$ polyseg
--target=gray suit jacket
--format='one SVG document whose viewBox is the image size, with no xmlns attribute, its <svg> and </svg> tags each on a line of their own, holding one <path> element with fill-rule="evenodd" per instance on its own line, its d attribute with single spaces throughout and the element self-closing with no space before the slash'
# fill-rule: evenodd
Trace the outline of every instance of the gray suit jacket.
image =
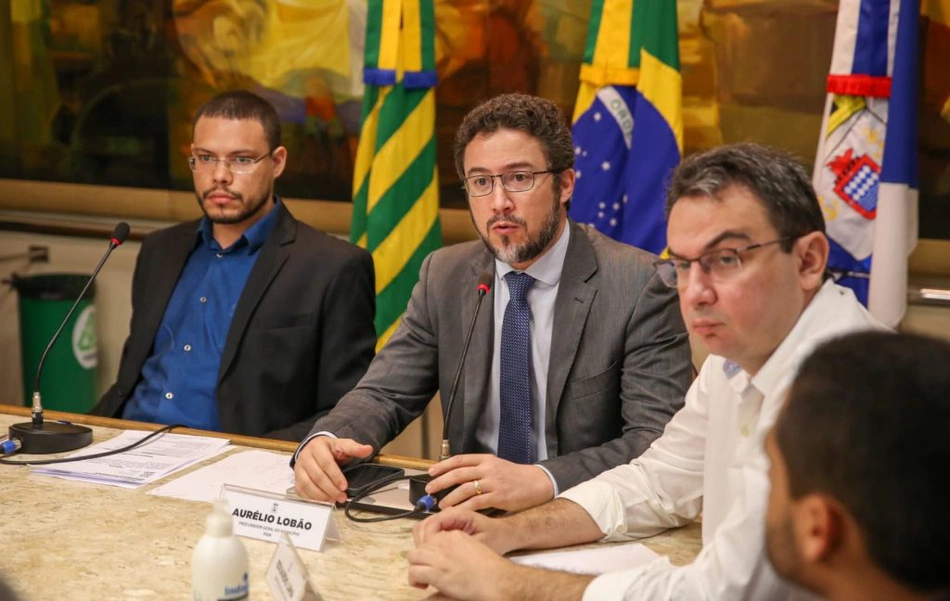
<svg viewBox="0 0 950 601">
<path fill-rule="evenodd" d="M 692 376 L 689 344 L 674 292 L 661 283 L 652 264 L 654 255 L 610 239 L 591 228 L 570 222 L 571 236 L 556 300 L 547 388 L 545 433 L 549 459 L 542 462 L 563 490 L 640 455 L 662 431 L 675 412 L 681 407 Z M 329 414 L 317 421 L 312 432 L 327 431 L 381 448 L 421 414 L 438 389 L 445 409 L 477 297 L 476 288 L 479 274 L 494 271 L 494 259 L 479 240 L 440 249 L 427 257 L 401 324 L 360 381 Z M 484 452 L 475 438 L 478 420 L 487 402 L 493 343 L 493 292 L 489 292 L 481 307 L 447 432 L 454 454 Z"/>
</svg>

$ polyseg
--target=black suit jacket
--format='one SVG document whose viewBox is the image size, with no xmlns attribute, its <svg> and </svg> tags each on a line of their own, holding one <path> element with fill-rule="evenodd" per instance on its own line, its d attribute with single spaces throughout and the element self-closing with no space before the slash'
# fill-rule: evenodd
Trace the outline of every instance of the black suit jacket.
<svg viewBox="0 0 950 601">
<path fill-rule="evenodd" d="M 275 227 L 262 247 L 237 304 L 225 343 L 218 376 L 216 395 L 222 431 L 299 441 L 307 434 L 316 419 L 327 413 L 361 378 L 373 357 L 376 340 L 374 327 L 375 287 L 373 261 L 368 252 L 296 221 L 281 203 Z M 191 221 L 147 235 L 140 250 L 133 279 L 131 332 L 124 346 L 117 380 L 93 410 L 94 414 L 118 417 L 141 378 L 142 365 L 151 354 L 154 340 L 173 290 L 195 244 L 198 221 Z"/>
</svg>

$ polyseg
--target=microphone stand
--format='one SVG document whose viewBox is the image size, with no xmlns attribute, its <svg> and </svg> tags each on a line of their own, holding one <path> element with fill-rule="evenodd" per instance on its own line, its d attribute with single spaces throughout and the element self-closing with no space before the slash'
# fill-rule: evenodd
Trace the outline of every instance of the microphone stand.
<svg viewBox="0 0 950 601">
<path fill-rule="evenodd" d="M 92 430 L 88 427 L 62 422 L 45 422 L 40 389 L 40 383 L 43 367 L 47 356 L 87 291 L 113 250 L 123 243 L 129 232 L 129 226 L 122 221 L 116 227 L 110 240 L 109 247 L 94 270 L 92 274 L 48 344 L 39 362 L 33 385 L 31 421 L 10 425 L 9 430 L 10 441 L 19 441 L 20 445 L 19 451 L 28 454 L 47 454 L 71 451 L 92 444 Z"/>
<path fill-rule="evenodd" d="M 486 294 L 490 291 L 493 280 L 493 272 L 489 271 L 481 274 L 478 281 L 477 290 L 478 297 L 463 347 L 443 417 L 442 439 L 439 460 L 443 461 L 451 457 L 451 448 L 448 436 L 448 426 L 465 361 L 482 302 Z M 419 510 L 431 511 L 435 509 L 437 502 L 456 487 L 454 486 L 430 495 L 425 492 L 425 487 L 432 478 L 427 474 L 410 477 L 410 502 Z"/>
<path fill-rule="evenodd" d="M 463 351 L 454 378 L 443 421 L 443 438 L 441 444 L 439 461 L 443 461 L 451 457 L 451 449 L 448 437 L 448 427 L 449 419 L 456 395 L 468 350 L 475 327 L 481 304 L 484 297 L 490 289 L 493 278 L 493 274 L 489 272 L 480 276 L 477 288 L 478 297 L 467 334 L 464 342 Z"/>
</svg>

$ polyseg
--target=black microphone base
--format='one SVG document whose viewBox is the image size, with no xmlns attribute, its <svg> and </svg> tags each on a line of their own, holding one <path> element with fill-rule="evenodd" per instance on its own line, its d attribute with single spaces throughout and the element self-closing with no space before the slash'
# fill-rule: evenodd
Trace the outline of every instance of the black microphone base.
<svg viewBox="0 0 950 601">
<path fill-rule="evenodd" d="M 44 422 L 37 426 L 30 422 L 14 424 L 9 427 L 9 439 L 20 439 L 22 445 L 19 452 L 26 454 L 48 454 L 66 452 L 85 447 L 92 443 L 92 432 L 90 428 L 78 425 L 55 422 Z"/>
<path fill-rule="evenodd" d="M 411 477 L 409 480 L 410 487 L 409 496 L 410 503 L 414 505 L 424 496 L 427 494 L 425 490 L 426 485 L 432 480 L 432 476 L 425 474 Z M 432 495 L 437 501 L 441 501 L 444 497 L 454 490 L 459 485 L 456 485 L 439 491 Z M 438 506 L 432 510 L 438 512 Z"/>
</svg>

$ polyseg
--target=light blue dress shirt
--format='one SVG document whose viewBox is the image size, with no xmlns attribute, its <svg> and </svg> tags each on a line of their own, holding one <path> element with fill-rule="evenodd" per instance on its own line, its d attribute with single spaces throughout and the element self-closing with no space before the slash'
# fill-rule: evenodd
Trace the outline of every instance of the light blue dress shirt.
<svg viewBox="0 0 950 601">
<path fill-rule="evenodd" d="M 555 305 L 561 276 L 570 238 L 570 227 L 567 223 L 555 244 L 524 271 L 537 280 L 526 296 L 532 312 L 531 327 L 532 367 L 532 438 L 533 460 L 540 461 L 548 459 L 545 432 L 547 377 L 549 369 Z M 479 421 L 476 433 L 478 442 L 493 453 L 497 453 L 498 437 L 500 418 L 500 355 L 501 333 L 504 315 L 510 296 L 504 276 L 514 270 L 508 263 L 495 259 L 494 329 L 492 364 L 490 375 L 488 404 Z"/>
</svg>

